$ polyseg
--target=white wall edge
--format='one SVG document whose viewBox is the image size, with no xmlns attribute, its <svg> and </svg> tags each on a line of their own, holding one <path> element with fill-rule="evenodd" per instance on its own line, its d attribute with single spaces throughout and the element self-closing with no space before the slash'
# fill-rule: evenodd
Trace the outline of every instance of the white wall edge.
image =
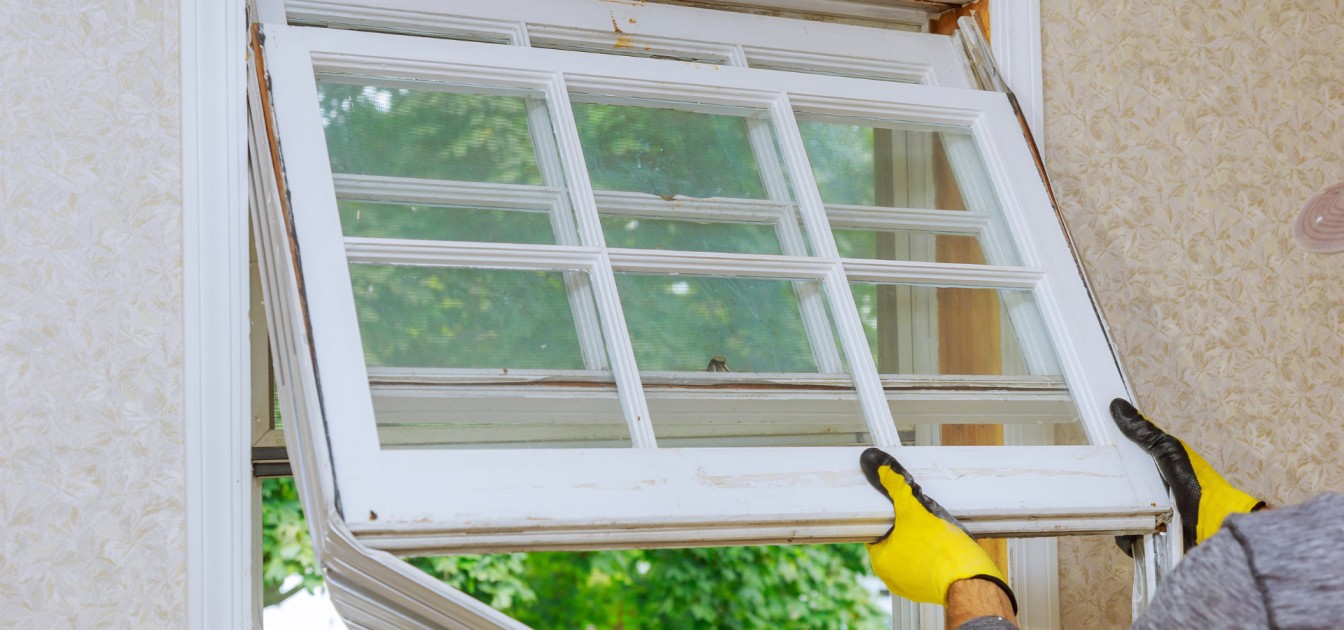
<svg viewBox="0 0 1344 630">
<path fill-rule="evenodd" d="M 999 0 L 990 3 L 990 22 L 992 30 L 991 49 L 1004 79 L 1016 96 L 1039 148 L 1044 153 L 1042 52 L 1041 47 L 1040 0 Z"/>
<path fill-rule="evenodd" d="M 187 628 L 252 628 L 252 506 L 250 468 L 250 409 L 246 152 L 245 33 L 244 4 L 236 1 L 184 0 L 180 5 L 183 244 L 183 359 L 185 470 Z"/>
</svg>

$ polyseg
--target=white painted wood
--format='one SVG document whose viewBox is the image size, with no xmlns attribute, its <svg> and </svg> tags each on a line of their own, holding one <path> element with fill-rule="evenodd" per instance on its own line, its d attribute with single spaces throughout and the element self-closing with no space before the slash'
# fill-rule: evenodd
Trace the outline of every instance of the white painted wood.
<svg viewBox="0 0 1344 630">
<path fill-rule="evenodd" d="M 914 2 L 906 0 L 879 0 L 875 1 L 855 0 L 716 0 L 713 4 L 728 6 L 735 6 L 818 15 L 823 15 L 888 22 L 917 27 L 924 25 L 931 16 L 943 9 L 944 5 L 935 5 L 925 2 Z"/>
<path fill-rule="evenodd" d="M 555 212 L 565 194 L 564 189 L 537 186 L 487 183 L 349 174 L 334 174 L 334 184 L 338 199 L 382 203 L 418 204 L 491 209 L 511 209 L 536 212 Z"/>
<path fill-rule="evenodd" d="M 1007 573 L 1009 585 L 1014 591 L 1019 605 L 1017 625 L 1024 630 L 1054 630 L 1060 627 L 1059 616 L 1059 600 L 1057 539 L 1052 537 L 1008 539 L 1007 543 L 1008 561 Z M 1031 424 L 1005 424 L 1004 429 L 1005 445 L 1048 445 L 1054 443 L 1055 427 L 1051 425 Z M 1062 402 L 1061 406 L 1069 418 L 1065 422 L 1073 422 L 1075 411 L 1071 399 Z M 1012 362 L 1021 363 L 1020 359 L 1015 356 L 1004 368 L 1015 368 Z"/>
<path fill-rule="evenodd" d="M 604 387 L 561 385 L 542 387 L 518 385 L 431 387 L 402 384 L 375 387 L 372 391 L 382 447 L 436 444 L 460 449 L 479 445 L 548 448 L 587 441 L 601 441 L 624 446 L 630 445 L 613 384 Z M 771 390 L 680 386 L 653 388 L 645 394 L 655 412 L 654 426 L 661 445 L 672 446 L 670 440 L 681 440 L 686 447 L 694 437 L 751 438 L 754 446 L 765 445 L 761 438 L 781 437 L 778 446 L 851 445 L 868 443 L 867 430 L 859 423 L 856 394 L 851 390 L 821 389 Z M 888 395 L 891 406 L 899 408 L 903 421 L 925 424 L 964 423 L 1004 424 L 1013 428 L 1053 428 L 1052 424 L 1072 422 L 1075 413 L 1067 395 L 1048 399 L 1025 393 L 981 392 L 907 392 Z M 724 446 L 718 441 L 697 446 Z"/>
<path fill-rule="evenodd" d="M 996 2 L 990 4 L 990 23 L 994 25 L 994 32 L 990 46 L 1001 76 L 1013 92 L 1023 112 L 1038 148 L 1044 153 L 1043 86 L 1040 16 L 1040 0 L 1016 0 L 1011 2 Z"/>
<path fill-rule="evenodd" d="M 513 85 L 467 85 L 452 83 L 426 83 L 407 78 L 397 78 L 373 75 L 367 76 L 358 76 L 327 72 L 317 72 L 317 82 L 324 84 L 335 84 L 360 87 L 375 87 L 391 90 L 403 89 L 407 90 L 453 94 L 469 94 L 527 99 L 535 98 L 541 95 L 537 90 Z"/>
<path fill-rule="evenodd" d="M 251 23 L 256 24 L 275 23 L 277 24 L 286 22 L 284 0 L 248 0 L 247 4 L 250 12 Z"/>
<path fill-rule="evenodd" d="M 766 69 L 873 79 L 933 85 L 939 84 L 936 74 L 927 64 L 895 61 L 880 61 L 861 57 L 803 52 L 789 49 L 768 48 L 756 46 L 743 46 L 743 53 L 749 67 Z"/>
<path fill-rule="evenodd" d="M 502 31 L 505 39 L 513 40 L 514 43 L 518 40 L 526 38 L 526 27 L 516 26 L 510 26 L 503 29 Z M 337 590 L 344 590 L 343 580 L 339 580 L 339 574 L 335 574 L 332 579 L 333 588 Z M 1001 19 L 1001 17 L 995 17 L 996 24 L 1005 24 L 1005 20 Z M 1004 35 L 1000 35 L 996 40 L 996 44 L 1002 42 L 1006 39 Z M 999 3 L 999 8 L 1010 3 Z M 1023 98 L 1020 87 L 1019 88 L 1019 98 Z M 1038 137 L 1040 139 L 1039 126 L 1035 126 L 1038 131 Z M 1003 34 L 1003 27 L 1000 27 L 999 34 Z M 1031 111 L 1031 106 L 1025 106 L 1025 102 L 1023 106 L 1027 107 L 1028 111 Z M 1011 71 L 1005 71 L 1005 74 L 1012 75 Z M 426 16 L 417 16 L 418 20 Z M 880 63 L 875 63 L 874 66 L 880 66 Z M 805 70 L 801 66 L 799 70 Z M 498 4 L 496 3 L 488 3 L 491 4 Z"/>
<path fill-rule="evenodd" d="M 360 543 L 401 556 L 409 556 L 460 553 L 497 553 L 520 549 L 543 551 L 567 550 L 573 551 L 619 548 L 686 547 L 688 532 L 710 532 L 708 536 L 694 539 L 695 546 L 756 545 L 787 543 L 823 544 L 871 540 L 873 525 L 835 526 L 822 530 L 792 522 L 770 522 L 738 526 L 697 524 L 680 529 L 681 539 L 666 533 L 653 533 L 642 527 L 625 529 L 605 528 L 600 531 L 585 529 L 539 532 L 530 529 L 519 532 L 475 533 L 465 536 L 458 532 L 421 534 L 414 531 L 359 531 Z M 1131 515 L 1122 516 L 1097 516 L 1063 520 L 1069 525 L 1044 524 L 1037 517 L 1006 517 L 966 525 L 974 536 L 988 536 L 1001 531 L 1020 536 L 1082 535 L 1112 533 L 1136 533 L 1151 529 L 1152 517 Z M 602 449 L 601 452 L 629 452 L 629 449 Z M 498 450 L 492 452 L 504 456 L 518 451 Z M 884 531 L 891 525 L 889 519 L 880 529 Z M 811 451 L 824 447 L 804 447 Z M 591 454 L 600 449 L 588 449 L 587 453 Z"/>
<path fill-rule="evenodd" d="M 255 602 L 253 583 L 259 569 L 252 561 L 253 527 L 250 474 L 251 416 L 247 218 L 245 4 L 196 1 L 181 2 L 181 84 L 183 211 L 183 439 L 185 448 L 186 624 L 188 628 L 253 627 Z"/>
<path fill-rule="evenodd" d="M 521 624 L 395 558 L 358 544 L 345 527 L 337 498 L 332 457 L 325 434 L 327 418 L 319 400 L 317 377 L 302 305 L 305 299 L 299 288 L 299 262 L 291 257 L 289 215 L 279 206 L 281 197 L 269 147 L 266 126 L 273 119 L 263 115 L 262 99 L 253 72 L 247 76 L 251 119 L 249 148 L 253 191 L 262 202 L 253 205 L 256 245 L 262 266 L 263 290 L 283 416 L 290 431 L 289 459 L 296 472 L 297 486 L 308 523 L 315 556 L 323 566 L 325 582 L 339 611 L 352 627 L 441 628 L 524 628 Z M 201 627 L 213 627 L 214 618 Z"/>
<path fill-rule="evenodd" d="M 539 34 L 543 46 L 556 40 L 597 50 L 606 48 L 617 54 L 643 53 L 698 58 L 719 54 L 726 46 L 743 45 L 753 60 L 788 67 L 790 62 L 827 70 L 836 69 L 837 63 L 824 61 L 826 57 L 850 57 L 859 63 L 844 63 L 844 67 L 872 69 L 901 80 L 966 89 L 965 75 L 956 63 L 950 38 L 945 36 L 795 19 L 771 17 L 651 3 L 615 3 L 598 0 L 549 0 L 540 4 L 526 0 L 466 0 L 453 3 L 453 16 L 445 15 L 443 5 L 433 0 L 286 0 L 289 19 L 295 23 L 318 24 L 507 42 L 515 41 L 523 31 Z"/>
<path fill-rule="evenodd" d="M 470 268 L 587 271 L 594 269 L 602 252 L 596 248 L 577 246 L 539 245 L 525 245 L 460 241 L 418 241 L 365 237 L 344 237 L 345 261 L 351 263 L 466 267 Z"/>
<path fill-rule="evenodd" d="M 968 208 L 990 217 L 981 233 L 980 243 L 988 263 L 1000 265 L 1013 264 L 1022 259 L 1000 207 L 998 197 L 986 175 L 981 154 L 970 137 L 949 135 L 944 137 L 944 145 L 961 194 Z M 1000 297 L 1011 324 L 1011 332 L 1017 349 L 1021 351 L 1028 371 L 1034 374 L 1059 374 L 1060 370 L 1049 333 L 1030 295 L 1023 292 L 1001 292 Z"/>
<path fill-rule="evenodd" d="M 831 226 L 837 228 L 928 232 L 942 234 L 977 235 L 985 228 L 989 220 L 987 215 L 970 212 L 851 205 L 827 204 L 826 210 Z"/>
<path fill-rule="evenodd" d="M 379 203 L 419 204 L 456 207 L 503 209 L 553 213 L 565 194 L 562 188 L 347 174 L 333 174 L 338 199 Z M 594 191 L 600 215 L 650 218 L 773 224 L 792 214 L 793 202 L 749 199 L 676 197 L 669 199 L 647 193 L 614 191 Z M 989 216 L 970 212 L 832 204 L 825 204 L 826 212 L 832 227 L 843 228 L 922 231 L 938 233 L 976 235 L 985 229 Z"/>
<path fill-rule="evenodd" d="M 688 528 L 695 529 L 697 543 L 734 542 L 746 527 L 790 528 L 794 542 L 834 541 L 844 536 L 872 540 L 890 526 L 890 505 L 851 470 L 862 448 L 813 447 L 733 449 L 586 449 L 465 451 L 413 450 L 382 451 L 380 463 L 390 477 L 407 481 L 383 489 L 383 508 L 376 520 L 352 519 L 348 525 L 361 537 L 416 536 L 443 551 L 474 544 L 473 537 L 509 533 L 495 539 L 497 544 L 514 536 L 521 548 L 535 549 L 592 538 L 588 546 L 684 543 Z M 1141 508 L 1112 503 L 1115 493 L 1129 490 L 1114 447 L 901 447 L 902 460 L 925 488 L 977 534 L 1030 535 L 1075 533 L 1127 522 L 1120 530 L 1151 528 L 1162 506 Z M 416 476 L 430 470 L 474 470 L 472 484 L 445 484 Z M 538 472 L 545 471 L 545 494 L 536 493 Z M 973 483 L 977 494 L 956 490 Z M 605 500 L 614 492 L 621 501 Z"/>
<path fill-rule="evenodd" d="M 1048 274 L 1045 270 L 1014 267 L 995 267 L 984 265 L 953 263 L 937 263 L 859 259 L 844 259 L 843 263 L 846 274 L 852 281 L 905 283 L 942 286 L 1032 289 Z"/>
<path fill-rule="evenodd" d="M 596 295 L 620 393 L 645 403 L 639 373 L 616 359 L 631 354 L 611 276 L 619 268 L 665 273 L 690 266 L 697 273 L 823 279 L 874 442 L 895 448 L 897 441 L 888 403 L 855 312 L 845 270 L 858 269 L 861 277 L 953 280 L 1033 287 L 1049 334 L 1060 340 L 1061 365 L 1097 447 L 901 449 L 901 457 L 944 503 L 981 533 L 1012 534 L 1152 530 L 1156 515 L 1170 508 L 1146 455 L 1117 439 L 1103 411 L 1110 399 L 1126 391 L 1113 365 L 1096 359 L 1110 352 L 1091 312 L 1070 307 L 1088 303 L 1085 291 L 1007 103 L 1002 96 L 942 88 L 665 61 L 360 33 L 279 27 L 266 29 L 282 148 L 293 152 L 286 165 L 309 311 L 323 385 L 324 407 L 346 523 L 352 530 L 409 554 L 417 544 L 438 549 L 676 544 L 693 535 L 698 542 L 855 540 L 874 537 L 887 507 L 853 471 L 858 449 L 653 449 L 652 433 L 639 437 L 650 420 L 622 400 L 638 449 L 526 451 L 527 466 L 496 473 L 489 463 L 508 460 L 507 452 L 379 451 L 346 272 L 346 249 L 331 209 L 336 200 L 314 97 L 313 71 L 372 71 L 411 78 L 490 83 L 545 91 L 584 247 L 521 246 L 533 254 L 591 256 Z M 768 107 L 816 258 L 606 250 L 566 95 L 568 88 L 602 91 L 624 98 L 698 99 L 728 107 Z M 1024 269 L 839 259 L 792 113 L 795 108 L 833 116 L 878 116 L 911 122 L 960 125 L 973 134 L 1023 260 L 1039 264 Z M 491 471 L 481 483 L 457 488 L 436 481 L 453 471 Z M 877 504 L 856 512 L 864 495 Z M 548 479 L 544 489 L 535 482 L 542 470 Z M 445 246 L 428 242 L 419 251 Z"/>
<path fill-rule="evenodd" d="M 1019 602 L 1018 625 L 1022 630 L 1051 630 L 1060 628 L 1059 612 L 1058 557 L 1056 538 L 1044 537 L 1042 538 L 1012 539 L 1008 541 L 1009 583 Z"/>
<path fill-rule="evenodd" d="M 808 247 L 798 218 L 793 211 L 792 197 L 784 168 L 779 159 L 774 134 L 768 121 L 748 118 L 745 122 L 755 162 L 768 197 L 785 208 L 774 224 L 783 254 L 791 256 L 808 256 Z M 826 308 L 825 299 L 817 282 L 795 282 L 794 287 L 809 343 L 817 369 L 822 372 L 842 372 L 843 366 L 835 341 Z M 735 55 L 735 62 L 742 63 L 741 55 Z"/>
<path fill-rule="evenodd" d="M 835 267 L 834 263 L 813 257 L 705 252 L 687 252 L 660 250 L 609 249 L 609 253 L 613 267 L 619 272 L 673 274 L 681 273 L 730 277 L 781 278 L 814 280 L 823 278 Z"/>
<path fill-rule="evenodd" d="M 646 33 L 639 35 L 637 45 L 634 38 L 623 31 L 618 32 L 609 27 L 605 30 L 598 30 L 541 24 L 530 21 L 527 26 L 530 44 L 534 47 L 584 51 L 594 53 L 687 60 L 705 63 L 727 65 L 735 47 L 731 45 L 674 37 L 665 37 Z"/>
<path fill-rule="evenodd" d="M 339 486 L 345 514 L 362 516 L 373 510 L 383 479 L 359 463 L 374 461 L 379 450 L 372 406 L 369 400 L 362 345 L 338 214 L 334 211 L 336 198 L 318 106 L 314 73 L 303 42 L 292 29 L 269 27 L 263 29 L 274 120 L 282 155 L 290 221 L 300 258 L 296 264 L 303 279 L 302 304 L 306 312 L 321 315 L 307 318 L 306 332 L 323 341 L 314 351 L 315 371 L 321 374 L 322 425 L 314 434 L 320 436 L 327 426 L 339 428 L 330 443 L 331 457 L 341 476 Z M 289 158 L 284 151 L 297 151 L 298 146 L 312 152 L 310 159 Z"/>
<path fill-rule="evenodd" d="M 848 360 L 856 391 L 871 433 L 873 444 L 882 447 L 899 447 L 901 443 L 888 406 L 884 399 L 874 359 L 868 346 L 849 283 L 841 266 L 838 251 L 796 119 L 793 114 L 793 107 L 787 95 L 782 95 L 771 107 L 771 122 L 777 134 L 781 152 L 798 200 L 800 216 L 811 242 L 813 255 L 829 261 L 823 284 L 844 354 Z"/>
<path fill-rule="evenodd" d="M 803 75 L 697 63 L 619 56 L 594 55 L 573 51 L 545 50 L 448 40 L 404 37 L 381 34 L 295 27 L 314 50 L 312 59 L 317 72 L 381 75 L 458 84 L 483 84 L 519 88 L 544 89 L 551 72 L 568 72 L 566 82 L 573 91 L 618 97 L 656 99 L 758 109 L 770 107 L 779 91 L 795 92 L 793 105 L 804 111 L 850 117 L 894 118 L 903 122 L 965 126 L 975 123 L 982 108 L 1005 102 L 1001 94 L 820 75 Z M 385 47 L 394 41 L 399 57 L 387 58 Z"/>
<path fill-rule="evenodd" d="M 610 372 L 593 370 L 467 369 L 459 368 L 404 368 L 368 367 L 371 385 L 404 384 L 446 386 L 492 384 L 560 383 L 611 383 Z M 1063 378 L 1046 376 L 907 375 L 882 374 L 880 383 L 889 396 L 899 393 L 920 392 L 963 392 L 968 396 L 975 396 L 982 392 L 1021 392 L 1027 395 L 1048 398 L 1068 394 Z M 723 372 L 712 373 L 706 372 L 649 371 L 642 373 L 647 385 L 655 386 L 735 385 L 784 385 L 790 387 L 846 387 L 850 385 L 849 376 L 842 374 Z"/>
<path fill-rule="evenodd" d="M 696 198 L 677 195 L 669 199 L 647 193 L 608 191 L 596 191 L 595 196 L 599 212 L 604 216 L 625 216 L 643 218 L 720 222 L 752 223 L 774 225 L 794 214 L 789 202 L 781 201 L 723 198 Z M 805 255 L 805 253 L 794 253 L 790 255 Z"/>
<path fill-rule="evenodd" d="M 599 312 L 603 313 L 603 325 L 612 359 L 612 365 L 625 418 L 635 447 L 645 449 L 655 448 L 657 444 L 640 376 L 616 287 L 614 272 L 610 258 L 605 252 L 600 258 L 594 277 L 599 280 L 596 289 Z"/>
<path fill-rule="evenodd" d="M 619 397 L 635 448 L 655 448 L 656 443 L 635 357 L 618 294 L 610 254 L 601 250 L 591 275 L 595 302 L 600 318 Z M 558 74 L 551 77 L 546 86 L 546 97 L 555 126 L 557 149 L 566 174 L 581 241 L 590 247 L 605 248 L 605 240 L 582 149 L 565 79 Z"/>
<path fill-rule="evenodd" d="M 985 167 L 994 189 L 998 192 L 1009 232 L 1017 239 L 1022 261 L 1027 265 L 1037 260 L 1044 269 L 1058 270 L 1039 283 L 1034 294 L 1043 322 L 1055 341 L 1055 348 L 1063 373 L 1076 397 L 1085 430 L 1091 443 L 1099 445 L 1117 444 L 1135 485 L 1136 493 L 1162 505 L 1163 487 L 1146 453 L 1121 436 L 1106 410 L 1112 398 L 1128 396 L 1126 385 L 1113 362 L 1100 359 L 1114 356 L 1101 327 L 1071 249 L 1041 181 L 1020 128 L 1015 128 L 1016 117 L 1006 105 L 985 110 L 985 125 L 973 127 L 977 145 L 985 158 Z M 1006 158 L 1009 154 L 1021 157 L 1015 160 Z"/>
<path fill-rule="evenodd" d="M 898 597 L 893 597 L 893 630 L 945 630 L 944 608 L 936 604 L 928 604 L 915 602 Z"/>
</svg>

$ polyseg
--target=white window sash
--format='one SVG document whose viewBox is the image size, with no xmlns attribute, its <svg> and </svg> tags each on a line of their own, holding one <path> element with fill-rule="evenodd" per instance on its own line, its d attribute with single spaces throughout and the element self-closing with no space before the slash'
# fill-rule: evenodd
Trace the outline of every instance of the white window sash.
<svg viewBox="0 0 1344 630">
<path fill-rule="evenodd" d="M 790 277 L 822 277 L 833 299 L 848 300 L 848 272 L 938 284 L 948 268 L 964 277 L 1016 273 L 1031 288 L 1093 447 L 897 447 L 886 399 L 856 320 L 842 335 L 850 355 L 856 383 L 877 443 L 896 450 L 915 475 L 977 534 L 1009 535 L 1109 531 L 1150 531 L 1168 505 L 1148 456 L 1121 438 L 1105 415 L 1108 401 L 1126 392 L 1071 256 L 1009 106 L 1001 95 L 943 88 L 622 57 L 322 29 L 266 26 L 267 59 L 281 148 L 290 150 L 285 166 L 311 328 L 297 332 L 313 337 L 325 417 L 310 418 L 314 438 L 328 431 L 344 521 L 370 545 L 405 553 L 533 548 L 586 548 L 672 544 L 815 542 L 870 539 L 885 530 L 890 509 L 856 472 L 857 448 L 656 449 L 639 380 L 624 327 L 603 318 L 621 401 L 634 436 L 635 449 L 492 451 L 380 451 L 347 270 L 347 248 L 334 212 L 336 193 L 316 104 L 315 73 L 370 73 L 433 80 L 491 84 L 545 91 L 558 124 L 568 119 L 567 89 L 618 96 L 697 101 L 732 107 L 771 108 L 817 258 L 766 257 L 603 250 L 593 194 L 582 169 L 569 173 L 570 196 L 576 200 L 582 246 L 515 246 L 527 255 L 555 254 L 591 272 L 601 312 L 620 315 L 613 285 L 603 282 L 619 264 L 665 270 L 707 265 L 723 273 L 740 264 Z M 839 260 L 789 111 L 790 106 L 824 115 L 877 117 L 965 127 L 976 140 L 1024 268 Z M 558 136 L 563 159 L 583 165 L 576 138 Z M 508 246 L 491 246 L 495 262 L 507 257 Z M 985 283 L 1003 287 L 1003 277 Z"/>
<path fill-rule="evenodd" d="M 548 0 L 542 3 L 525 0 L 456 0 L 449 15 L 439 0 L 272 0 L 271 4 L 283 4 L 283 12 L 291 23 L 333 26 L 481 40 L 544 47 L 568 46 L 593 50 L 622 50 L 653 55 L 688 57 L 729 66 L 736 57 L 756 67 L 839 73 L 951 87 L 968 87 L 966 77 L 949 38 L 932 34 L 651 3 L 593 2 L 586 0 Z"/>
</svg>

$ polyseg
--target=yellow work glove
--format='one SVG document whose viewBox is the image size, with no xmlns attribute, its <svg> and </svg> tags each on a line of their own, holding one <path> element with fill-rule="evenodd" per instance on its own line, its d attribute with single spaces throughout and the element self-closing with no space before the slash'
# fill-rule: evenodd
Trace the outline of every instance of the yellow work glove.
<svg viewBox="0 0 1344 630">
<path fill-rule="evenodd" d="M 1184 543 L 1187 548 L 1205 541 L 1216 533 L 1228 515 L 1236 513 L 1247 513 L 1264 506 L 1264 502 L 1232 486 L 1197 453 L 1182 441 L 1164 432 L 1145 417 L 1128 401 L 1118 398 L 1112 401 L 1110 408 L 1113 419 L 1123 434 L 1144 449 L 1153 457 L 1161 475 L 1171 489 L 1182 521 Z"/>
<path fill-rule="evenodd" d="M 956 581 L 971 578 L 987 579 L 1004 589 L 1016 613 L 1017 602 L 1001 571 L 982 548 L 973 540 L 953 516 L 921 491 L 908 472 L 889 454 L 877 448 L 869 448 L 860 456 L 860 466 L 869 482 L 892 502 L 895 521 L 891 529 L 878 540 L 867 545 L 872 567 L 893 594 L 914 601 L 946 605 L 949 587 Z"/>
</svg>

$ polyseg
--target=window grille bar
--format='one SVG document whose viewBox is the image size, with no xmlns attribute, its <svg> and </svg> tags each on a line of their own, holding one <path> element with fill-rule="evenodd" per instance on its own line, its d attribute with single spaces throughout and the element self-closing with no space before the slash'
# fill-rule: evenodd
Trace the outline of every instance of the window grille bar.
<svg viewBox="0 0 1344 630">
<path fill-rule="evenodd" d="M 590 279 L 565 273 L 564 281 L 585 367 L 592 369 L 605 369 L 608 364 L 598 313 L 595 309 Z M 562 189 L 565 182 L 564 171 L 546 103 L 543 99 L 529 98 L 526 102 L 529 129 L 538 166 L 543 182 L 548 188 Z M 557 245 L 580 245 L 577 227 L 568 198 L 564 195 L 560 195 L 549 216 Z M 527 45 L 525 40 L 519 44 Z"/>
<path fill-rule="evenodd" d="M 981 158 L 973 138 L 965 136 L 943 136 L 949 163 L 968 209 L 991 217 L 985 228 L 981 244 L 988 264 L 1004 264 L 1014 259 L 1015 246 L 1013 236 L 1002 215 L 1003 210 L 992 185 L 981 166 Z M 1039 311 L 1027 295 L 1019 292 L 1004 292 L 1001 297 L 1028 371 L 1033 374 L 1059 373 L 1061 369 L 1054 355 L 1051 338 Z"/>
<path fill-rule="evenodd" d="M 599 249 L 573 246 L 531 245 L 453 241 L 428 241 L 357 237 L 346 237 L 344 241 L 347 261 L 351 263 L 506 269 L 566 271 L 590 271 L 595 268 Z"/>
<path fill-rule="evenodd" d="M 608 354 L 621 405 L 634 448 L 656 448 L 657 444 L 634 353 L 618 292 L 611 257 L 606 251 L 598 210 L 581 147 L 576 121 L 569 99 L 569 92 L 564 76 L 556 72 L 546 89 L 558 152 L 568 184 L 581 242 L 599 251 L 591 276 L 595 302 L 605 336 Z"/>
<path fill-rule="evenodd" d="M 333 176 L 338 199 L 379 203 L 394 203 L 496 209 L 507 209 L 537 212 L 552 212 L 561 202 L 564 192 L 563 187 L 554 187 L 423 179 L 338 173 Z"/>
<path fill-rule="evenodd" d="M 973 264 L 854 259 L 843 259 L 842 264 L 851 281 L 912 284 L 941 286 L 997 288 L 1006 289 L 1033 289 L 1045 274 L 1044 270 L 1015 267 L 1000 267 Z"/>
<path fill-rule="evenodd" d="M 837 249 L 788 95 L 782 93 L 771 107 L 771 119 L 779 138 L 780 147 L 794 187 L 802 219 L 811 240 L 814 254 L 832 264 L 824 277 L 823 283 L 843 349 L 854 379 L 854 383 L 874 444 L 883 447 L 899 447 L 900 440 L 879 380 L 877 370 L 844 269 L 841 265 Z"/>
<path fill-rule="evenodd" d="M 815 283 L 795 282 L 794 287 L 809 343 L 818 370 L 824 372 L 842 372 L 844 368 L 832 332 L 823 295 Z M 791 199 L 790 188 L 778 156 L 775 142 L 769 121 L 746 118 L 748 137 L 767 195 L 774 201 L 788 203 Z M 783 254 L 791 256 L 807 256 L 807 246 L 804 235 L 793 212 L 787 210 L 778 216 L 775 226 Z"/>
</svg>

